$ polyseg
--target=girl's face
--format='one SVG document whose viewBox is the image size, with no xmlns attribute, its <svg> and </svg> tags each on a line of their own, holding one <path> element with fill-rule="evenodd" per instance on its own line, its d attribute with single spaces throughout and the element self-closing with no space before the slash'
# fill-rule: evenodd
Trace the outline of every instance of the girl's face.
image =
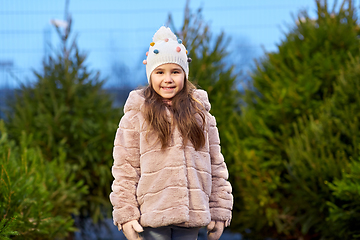
<svg viewBox="0 0 360 240">
<path fill-rule="evenodd" d="M 159 95 L 165 99 L 171 99 L 178 93 L 183 89 L 184 85 L 185 78 L 185 74 L 183 70 L 179 65 L 171 63 L 167 63 L 169 64 L 164 64 L 159 66 L 152 72 L 150 76 L 152 87 Z"/>
</svg>

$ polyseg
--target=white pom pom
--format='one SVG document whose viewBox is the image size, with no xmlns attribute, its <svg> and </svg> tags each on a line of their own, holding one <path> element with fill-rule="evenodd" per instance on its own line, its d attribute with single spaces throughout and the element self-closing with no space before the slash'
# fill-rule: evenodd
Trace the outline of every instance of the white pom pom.
<svg viewBox="0 0 360 240">
<path fill-rule="evenodd" d="M 176 35 L 171 31 L 171 29 L 164 26 L 163 26 L 154 34 L 153 38 L 153 42 L 155 42 L 161 40 L 165 41 L 165 39 L 172 39 L 176 41 L 177 39 Z"/>
</svg>

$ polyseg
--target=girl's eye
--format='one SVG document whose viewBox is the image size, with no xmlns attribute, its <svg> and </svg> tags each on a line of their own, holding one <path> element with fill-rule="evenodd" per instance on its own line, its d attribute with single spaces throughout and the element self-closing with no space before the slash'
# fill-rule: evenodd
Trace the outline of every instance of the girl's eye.
<svg viewBox="0 0 360 240">
<path fill-rule="evenodd" d="M 174 73 L 172 74 L 179 74 L 180 72 L 176 70 L 172 72 Z"/>
<path fill-rule="evenodd" d="M 157 71 L 156 74 L 163 74 L 163 71 Z"/>
</svg>

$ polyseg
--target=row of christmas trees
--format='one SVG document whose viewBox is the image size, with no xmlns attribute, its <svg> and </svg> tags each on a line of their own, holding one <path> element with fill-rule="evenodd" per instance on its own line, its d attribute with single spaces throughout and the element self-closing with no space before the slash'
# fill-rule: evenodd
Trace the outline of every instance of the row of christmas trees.
<svg viewBox="0 0 360 240">
<path fill-rule="evenodd" d="M 317 0 L 317 18 L 311 19 L 307 12 L 301 12 L 291 28 L 285 35 L 276 52 L 268 53 L 256 63 L 256 68 L 249 73 L 252 82 L 243 90 L 239 90 L 239 81 L 244 74 L 238 73 L 236 65 L 229 65 L 228 41 L 224 33 L 214 38 L 201 16 L 200 12 L 193 14 L 186 8 L 183 27 L 179 32 L 188 48 L 192 59 L 190 77 L 199 87 L 208 91 L 212 105 L 212 113 L 216 116 L 222 143 L 222 150 L 228 166 L 235 199 L 231 229 L 242 234 L 249 239 L 262 239 L 269 237 L 280 239 L 360 239 L 360 76 L 359 25 L 353 1 L 344 0 L 339 8 L 328 6 L 326 1 Z M 42 72 L 35 72 L 36 80 L 33 85 L 24 85 L 18 91 L 17 97 L 9 103 L 10 109 L 8 116 L 0 125 L 0 212 L 4 215 L 0 223 L 0 237 L 15 239 L 38 239 L 71 238 L 74 227 L 74 216 L 85 218 L 91 217 L 95 222 L 110 214 L 111 209 L 108 197 L 112 178 L 111 174 L 113 137 L 121 114 L 119 109 L 113 107 L 111 98 L 102 88 L 104 82 L 97 73 L 88 70 L 84 63 L 86 56 L 80 53 L 75 41 L 69 46 L 69 28 L 64 34 L 58 31 L 64 42 L 60 53 L 45 62 Z"/>
</svg>

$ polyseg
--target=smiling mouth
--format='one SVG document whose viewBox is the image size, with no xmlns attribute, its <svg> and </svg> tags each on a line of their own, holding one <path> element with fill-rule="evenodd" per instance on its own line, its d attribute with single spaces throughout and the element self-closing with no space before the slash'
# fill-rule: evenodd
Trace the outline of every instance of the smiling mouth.
<svg viewBox="0 0 360 240">
<path fill-rule="evenodd" d="M 172 90 L 176 88 L 174 87 L 161 87 L 162 89 L 167 90 Z"/>
</svg>

